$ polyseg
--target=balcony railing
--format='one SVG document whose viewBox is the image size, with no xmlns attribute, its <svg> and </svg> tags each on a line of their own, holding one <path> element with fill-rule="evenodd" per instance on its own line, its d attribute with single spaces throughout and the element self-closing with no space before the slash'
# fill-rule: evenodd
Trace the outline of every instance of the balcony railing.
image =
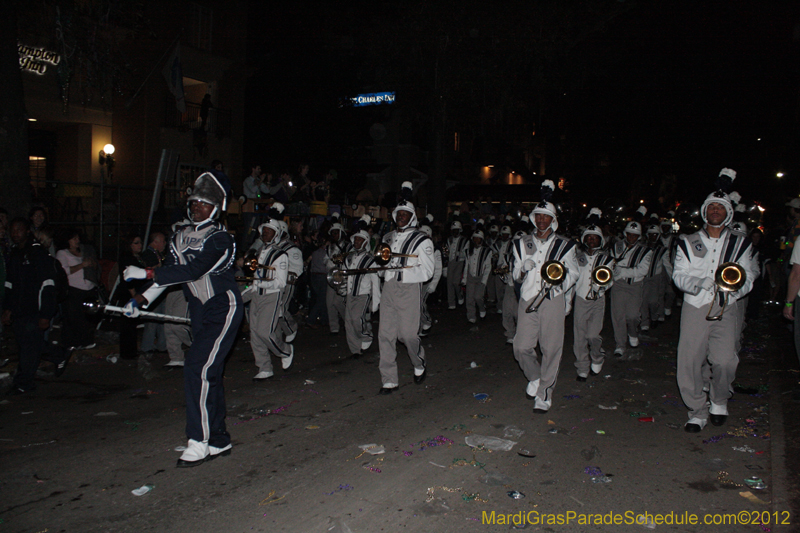
<svg viewBox="0 0 800 533">
<path fill-rule="evenodd" d="M 205 130 L 208 135 L 214 134 L 217 138 L 225 138 L 230 136 L 231 130 L 231 111 L 227 109 L 215 108 L 213 107 L 208 110 L 208 116 L 204 122 L 201 117 L 201 105 L 192 103 L 186 102 L 186 113 L 181 113 L 175 109 L 175 99 L 169 96 L 165 103 L 165 119 L 164 126 L 170 128 L 177 128 L 184 131 L 193 130 Z"/>
</svg>

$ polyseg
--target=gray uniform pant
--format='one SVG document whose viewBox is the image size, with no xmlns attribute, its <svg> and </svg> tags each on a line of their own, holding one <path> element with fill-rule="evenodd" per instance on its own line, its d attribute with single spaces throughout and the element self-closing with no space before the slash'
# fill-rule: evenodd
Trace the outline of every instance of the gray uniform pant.
<svg viewBox="0 0 800 533">
<path fill-rule="evenodd" d="M 169 355 L 170 361 L 184 361 L 185 355 L 182 345 L 191 346 L 192 342 L 191 329 L 190 325 L 172 322 L 164 322 L 164 331 L 167 350 Z M 176 316 L 188 316 L 188 303 L 184 295 L 182 290 L 172 290 L 165 296 L 165 314 Z"/>
<path fill-rule="evenodd" d="M 328 285 L 326 295 L 326 305 L 330 331 L 333 333 L 338 333 L 340 326 L 339 319 L 345 320 L 345 301 L 344 297 L 339 295 L 333 288 Z"/>
<path fill-rule="evenodd" d="M 345 316 L 345 329 L 348 346 L 352 354 L 359 354 L 363 350 L 367 349 L 371 344 L 373 339 L 372 332 L 372 325 L 368 318 L 369 307 L 371 300 L 371 295 L 365 294 L 366 295 L 354 296 L 347 296 Z"/>
<path fill-rule="evenodd" d="M 518 319 L 517 330 L 513 343 L 514 355 L 528 381 L 540 380 L 536 396 L 550 408 L 552 401 L 552 396 L 557 377 L 563 350 L 565 323 L 565 299 L 563 294 L 551 300 L 545 299 L 536 312 L 526 313 L 527 308 L 533 300 L 520 299 L 518 310 Z M 539 363 L 535 348 L 538 343 L 542 352 L 542 362 Z"/>
<path fill-rule="evenodd" d="M 578 374 L 585 377 L 589 372 L 592 363 L 597 364 L 602 364 L 604 360 L 601 350 L 602 344 L 601 332 L 603 327 L 605 308 L 605 297 L 604 295 L 595 300 L 587 300 L 579 296 L 574 297 L 573 323 L 574 341 L 573 349 L 576 360 L 575 366 Z"/>
<path fill-rule="evenodd" d="M 293 334 L 297 331 L 297 324 L 289 309 L 290 304 L 294 295 L 295 288 L 294 285 L 287 285 L 281 292 L 280 309 L 281 307 L 281 318 L 279 323 L 285 337 L 287 337 Z"/>
<path fill-rule="evenodd" d="M 502 309 L 503 311 L 502 322 L 505 332 L 506 339 L 513 339 L 516 333 L 517 329 L 518 308 L 519 304 L 515 293 L 514 286 L 505 285 L 503 298 Z"/>
<path fill-rule="evenodd" d="M 379 329 L 379 340 L 380 360 L 379 367 L 383 385 L 388 383 L 399 384 L 398 372 L 396 359 L 397 355 L 396 342 L 400 341 L 405 345 L 412 364 L 417 369 L 424 365 L 425 353 L 418 335 L 420 316 L 421 283 L 402 283 L 393 278 L 384 284 L 381 299 L 381 307 Z"/>
<path fill-rule="evenodd" d="M 659 297 L 661 293 L 660 275 L 644 279 L 642 283 L 642 301 L 640 310 L 641 322 L 642 327 L 650 327 L 650 325 L 658 320 L 659 313 L 658 309 L 659 305 Z"/>
<path fill-rule="evenodd" d="M 498 295 L 496 281 L 498 277 L 490 273 L 487 279 L 486 288 L 486 300 L 493 303 L 498 301 Z"/>
<path fill-rule="evenodd" d="M 262 295 L 254 294 L 250 303 L 250 329 L 251 345 L 254 355 L 256 365 L 260 371 L 270 372 L 273 370 L 270 353 L 280 357 L 289 357 L 291 353 L 291 346 L 285 342 L 283 332 L 279 327 L 280 313 L 280 291 Z"/>
<path fill-rule="evenodd" d="M 461 294 L 461 289 L 460 284 L 463 273 L 464 265 L 464 261 L 451 261 L 448 266 L 447 271 L 446 285 L 447 289 L 448 303 L 448 307 L 455 307 L 457 302 L 459 305 L 464 303 Z"/>
<path fill-rule="evenodd" d="M 737 309 L 728 309 L 720 321 L 707 321 L 705 317 L 708 311 L 709 305 L 697 308 L 685 302 L 682 306 L 680 332 L 677 359 L 677 380 L 682 399 L 690 411 L 689 418 L 707 419 L 709 414 L 708 400 L 719 405 L 726 405 L 731 395 L 731 386 L 734 380 L 739 359 L 735 349 L 735 340 L 739 330 L 740 314 Z M 707 359 L 711 369 L 710 388 L 708 395 L 703 391 L 704 381 L 702 366 Z M 718 310 L 720 306 L 714 305 L 714 311 Z"/>
<path fill-rule="evenodd" d="M 640 321 L 640 310 L 642 298 L 642 281 L 629 284 L 624 280 L 618 280 L 611 290 L 611 315 L 615 341 L 617 349 L 626 349 L 626 335 L 632 337 L 638 337 L 638 328 Z"/>
<path fill-rule="evenodd" d="M 485 316 L 486 311 L 484 299 L 486 285 L 481 282 L 481 278 L 467 274 L 466 287 L 466 307 L 467 317 L 470 322 L 476 322 L 478 312 Z"/>
<path fill-rule="evenodd" d="M 427 330 L 431 328 L 433 322 L 428 309 L 427 300 L 430 294 L 427 289 L 431 283 L 426 283 L 421 285 L 421 298 L 420 331 Z"/>
<path fill-rule="evenodd" d="M 663 309 L 667 309 L 671 311 L 674 305 L 676 296 L 672 280 L 667 273 L 665 269 L 662 273 L 664 280 L 664 300 Z"/>
</svg>

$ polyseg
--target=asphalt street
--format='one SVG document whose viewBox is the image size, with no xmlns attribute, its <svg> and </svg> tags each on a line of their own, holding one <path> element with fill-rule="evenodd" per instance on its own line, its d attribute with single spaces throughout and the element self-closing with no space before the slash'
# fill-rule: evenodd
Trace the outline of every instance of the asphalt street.
<svg viewBox="0 0 800 533">
<path fill-rule="evenodd" d="M 376 395 L 381 386 L 376 353 L 350 359 L 343 334 L 332 336 L 324 329 L 302 329 L 297 337 L 295 366 L 265 382 L 253 383 L 256 370 L 245 334 L 240 338 L 227 363 L 225 381 L 232 454 L 190 469 L 176 469 L 177 447 L 186 445 L 182 371 L 162 369 L 167 355 L 158 353 L 152 360 L 108 362 L 118 346 L 102 343 L 90 352 L 77 352 L 62 378 L 54 378 L 43 363 L 37 390 L 27 395 L 4 397 L 0 403 L 0 448 L 2 452 L 0 532 L 254 531 L 333 532 L 448 532 L 528 530 L 533 531 L 703 531 L 796 531 L 798 431 L 791 415 L 791 387 L 797 382 L 797 359 L 790 355 L 789 334 L 773 306 L 764 310 L 759 320 L 748 324 L 728 424 L 690 435 L 682 430 L 687 417 L 674 379 L 679 315 L 642 337 L 641 346 L 621 359 L 610 356 L 599 376 L 576 382 L 570 316 L 552 409 L 546 414 L 534 414 L 525 394 L 526 382 L 504 338 L 499 315 L 491 313 L 473 329 L 461 309 L 433 308 L 436 324 L 424 343 L 428 356 L 428 377 L 422 385 L 413 384 L 413 370 L 403 348 L 399 350 L 400 389 L 389 396 Z M 610 355 L 614 346 L 607 318 L 604 347 Z M 748 487 L 745 478 L 759 477 L 767 488 Z M 509 451 L 495 450 L 506 441 L 515 442 Z M 140 497 L 131 492 L 144 486 L 152 487 Z M 641 513 L 650 513 L 643 524 L 635 524 Z"/>
</svg>

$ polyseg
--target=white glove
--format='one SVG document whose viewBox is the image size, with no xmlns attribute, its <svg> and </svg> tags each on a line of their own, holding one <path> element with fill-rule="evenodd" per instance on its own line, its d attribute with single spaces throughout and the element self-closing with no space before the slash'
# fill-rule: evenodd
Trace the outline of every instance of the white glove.
<svg viewBox="0 0 800 533">
<path fill-rule="evenodd" d="M 522 267 L 522 271 L 524 272 L 528 272 L 534 269 L 536 265 L 534 261 L 531 259 L 526 259 L 523 264 Z"/>
<path fill-rule="evenodd" d="M 148 272 L 146 269 L 135 266 L 128 266 L 124 271 L 123 275 L 123 279 L 127 282 L 136 279 L 148 279 Z"/>
<path fill-rule="evenodd" d="M 432 294 L 435 292 L 436 288 L 436 287 L 431 284 L 429 284 L 426 290 L 427 293 Z"/>
<path fill-rule="evenodd" d="M 138 302 L 132 298 L 123 308 L 123 312 L 124 316 L 131 318 L 135 318 L 139 316 L 140 312 L 138 306 Z"/>
<path fill-rule="evenodd" d="M 713 291 L 715 287 L 715 283 L 713 279 L 709 278 L 704 278 L 701 283 L 700 285 L 700 289 L 702 290 Z"/>
</svg>

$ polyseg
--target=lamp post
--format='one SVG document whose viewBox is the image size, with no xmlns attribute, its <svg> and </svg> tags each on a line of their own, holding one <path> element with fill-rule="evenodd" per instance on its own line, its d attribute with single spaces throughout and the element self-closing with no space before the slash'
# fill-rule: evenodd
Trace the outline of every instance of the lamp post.
<svg viewBox="0 0 800 533">
<path fill-rule="evenodd" d="M 101 169 L 100 196 L 100 213 L 99 228 L 100 232 L 99 253 L 100 258 L 103 258 L 104 227 L 104 195 L 105 173 L 107 168 L 109 181 L 113 175 L 113 170 L 115 161 L 113 157 L 115 150 L 114 145 L 109 143 L 105 145 L 99 153 L 99 162 Z"/>
</svg>

